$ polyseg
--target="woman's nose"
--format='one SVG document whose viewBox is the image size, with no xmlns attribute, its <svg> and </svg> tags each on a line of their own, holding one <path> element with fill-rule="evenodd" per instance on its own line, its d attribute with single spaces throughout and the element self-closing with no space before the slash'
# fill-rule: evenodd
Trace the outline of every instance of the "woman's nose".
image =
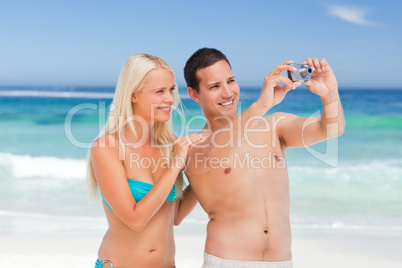
<svg viewBox="0 0 402 268">
<path fill-rule="evenodd" d="M 168 92 L 164 100 L 166 103 L 171 103 L 169 104 L 173 103 L 175 98 L 173 92 Z"/>
</svg>

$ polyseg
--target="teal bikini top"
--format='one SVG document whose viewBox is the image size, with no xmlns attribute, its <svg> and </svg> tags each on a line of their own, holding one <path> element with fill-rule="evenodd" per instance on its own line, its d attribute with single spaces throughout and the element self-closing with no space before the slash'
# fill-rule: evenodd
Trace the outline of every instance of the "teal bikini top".
<svg viewBox="0 0 402 268">
<path fill-rule="evenodd" d="M 153 185 L 148 183 L 136 180 L 128 180 L 128 184 L 130 188 L 132 195 L 136 202 L 138 202 L 150 191 L 153 186 Z M 175 184 L 166 199 L 168 201 L 173 201 L 177 200 L 176 189 Z M 111 208 L 106 201 L 102 194 L 101 195 L 104 202 L 110 210 L 112 210 Z"/>
</svg>

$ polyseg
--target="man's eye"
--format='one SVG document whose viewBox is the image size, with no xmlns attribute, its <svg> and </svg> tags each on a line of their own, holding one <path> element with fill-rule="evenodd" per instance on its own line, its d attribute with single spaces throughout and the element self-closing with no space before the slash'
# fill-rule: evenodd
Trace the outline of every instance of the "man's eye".
<svg viewBox="0 0 402 268">
<path fill-rule="evenodd" d="M 174 88 L 170 88 L 170 91 L 174 91 L 175 88 L 173 87 Z"/>
<path fill-rule="evenodd" d="M 235 79 L 232 79 L 228 80 L 228 83 L 231 83 L 235 81 Z"/>
<path fill-rule="evenodd" d="M 163 90 L 159 90 L 155 93 L 163 93 Z"/>
<path fill-rule="evenodd" d="M 209 88 L 212 89 L 218 88 L 218 85 L 214 85 Z"/>
</svg>

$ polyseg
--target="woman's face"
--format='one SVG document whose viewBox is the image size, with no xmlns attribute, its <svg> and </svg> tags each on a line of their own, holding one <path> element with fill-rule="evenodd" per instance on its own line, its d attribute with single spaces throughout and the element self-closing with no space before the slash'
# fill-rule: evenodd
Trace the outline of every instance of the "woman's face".
<svg viewBox="0 0 402 268">
<path fill-rule="evenodd" d="M 158 68 L 149 72 L 145 78 L 145 82 L 141 92 L 134 93 L 132 98 L 133 108 L 133 114 L 141 117 L 147 122 L 153 123 L 158 122 L 167 122 L 170 118 L 171 107 L 174 102 L 174 94 L 175 86 L 173 73 L 163 68 Z"/>
</svg>

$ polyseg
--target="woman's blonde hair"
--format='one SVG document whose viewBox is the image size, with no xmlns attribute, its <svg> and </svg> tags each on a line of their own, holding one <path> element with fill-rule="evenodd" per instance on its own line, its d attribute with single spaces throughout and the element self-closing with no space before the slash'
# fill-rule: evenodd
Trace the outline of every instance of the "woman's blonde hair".
<svg viewBox="0 0 402 268">
<path fill-rule="evenodd" d="M 104 128 L 96 139 L 107 135 L 118 134 L 120 140 L 121 134 L 125 135 L 125 130 L 127 125 L 136 138 L 138 136 L 134 127 L 133 117 L 131 98 L 133 94 L 141 91 L 146 79 L 147 74 L 151 71 L 158 68 L 163 68 L 169 71 L 174 75 L 174 73 L 169 65 L 163 60 L 155 56 L 147 54 L 137 54 L 130 57 L 125 64 L 120 74 L 117 84 L 114 96 L 106 123 Z M 171 119 L 166 122 L 157 122 L 151 127 L 153 142 L 162 151 L 162 156 L 166 159 L 170 159 L 172 146 L 175 137 L 174 137 Z M 87 176 L 88 188 L 91 199 L 96 200 L 99 196 L 99 191 L 92 164 L 90 153 L 88 153 L 87 161 L 88 163 Z M 181 193 L 183 185 L 183 177 L 181 171 L 176 181 L 176 190 L 177 194 Z M 174 93 L 175 99 L 172 110 L 178 107 L 180 103 L 176 79 L 174 79 L 175 86 Z"/>
</svg>

